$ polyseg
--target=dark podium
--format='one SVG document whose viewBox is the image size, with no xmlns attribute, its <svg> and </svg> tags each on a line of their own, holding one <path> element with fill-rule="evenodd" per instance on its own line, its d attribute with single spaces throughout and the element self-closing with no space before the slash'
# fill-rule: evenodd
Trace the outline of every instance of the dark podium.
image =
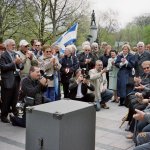
<svg viewBox="0 0 150 150">
<path fill-rule="evenodd" d="M 26 150 L 95 150 L 95 129 L 96 113 L 95 109 L 93 105 L 88 103 L 71 100 L 59 100 L 61 101 L 57 101 L 49 103 L 31 107 L 28 107 L 26 111 Z"/>
</svg>

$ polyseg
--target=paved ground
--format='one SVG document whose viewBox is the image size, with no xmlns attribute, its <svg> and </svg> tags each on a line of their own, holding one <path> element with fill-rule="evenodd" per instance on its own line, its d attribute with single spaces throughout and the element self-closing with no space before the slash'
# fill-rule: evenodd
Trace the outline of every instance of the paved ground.
<svg viewBox="0 0 150 150">
<path fill-rule="evenodd" d="M 132 150 L 134 146 L 134 142 L 133 144 L 132 140 L 127 140 L 125 137 L 127 133 L 127 132 L 124 131 L 126 124 L 127 123 L 125 123 L 120 130 L 119 125 L 120 127 L 122 117 L 127 113 L 127 109 L 126 108 L 117 106 L 118 104 L 110 102 L 109 103 L 110 108 L 109 110 L 105 110 L 103 109 L 95 114 L 97 115 L 96 122 L 96 145 L 95 150 Z M 14 127 L 10 125 L 12 124 L 5 124 L 1 122 L 0 123 L 0 150 L 25 150 L 25 130 L 24 128 Z"/>
</svg>

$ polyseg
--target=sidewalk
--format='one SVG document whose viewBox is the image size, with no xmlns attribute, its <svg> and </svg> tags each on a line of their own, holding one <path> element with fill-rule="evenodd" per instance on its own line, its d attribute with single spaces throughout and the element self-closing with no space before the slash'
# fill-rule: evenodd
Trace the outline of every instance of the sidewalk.
<svg viewBox="0 0 150 150">
<path fill-rule="evenodd" d="M 126 124 L 127 123 L 125 123 L 120 130 L 119 125 L 120 127 L 122 117 L 127 113 L 127 109 L 124 107 L 119 107 L 118 104 L 110 102 L 109 103 L 110 109 L 108 110 L 101 109 L 101 111 L 97 112 L 96 123 L 96 145 L 95 150 L 132 150 L 134 146 L 134 144 L 132 141 L 125 138 L 126 134 L 128 134 L 128 133 L 124 131 Z M 0 123 L 0 150 L 25 150 L 25 129 L 23 128 L 18 127 L 14 127 L 10 124 L 5 124 L 1 122 Z"/>
</svg>

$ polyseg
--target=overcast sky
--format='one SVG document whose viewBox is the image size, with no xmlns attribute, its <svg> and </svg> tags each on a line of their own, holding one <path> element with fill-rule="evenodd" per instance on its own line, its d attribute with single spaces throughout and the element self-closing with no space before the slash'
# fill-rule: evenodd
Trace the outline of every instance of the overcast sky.
<svg viewBox="0 0 150 150">
<path fill-rule="evenodd" d="M 119 14 L 119 22 L 120 22 L 122 27 L 124 27 L 128 22 L 132 21 L 132 20 L 135 16 L 139 16 L 141 14 L 146 13 L 150 13 L 150 0 L 87 0 L 90 2 L 90 6 L 92 10 L 95 10 L 95 14 L 98 13 L 98 10 L 103 11 L 108 11 L 106 10 L 111 9 L 118 12 Z"/>
</svg>

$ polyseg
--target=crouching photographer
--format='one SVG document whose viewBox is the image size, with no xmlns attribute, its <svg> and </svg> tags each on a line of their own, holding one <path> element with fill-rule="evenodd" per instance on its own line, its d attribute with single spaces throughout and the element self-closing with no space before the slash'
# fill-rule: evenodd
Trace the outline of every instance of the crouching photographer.
<svg viewBox="0 0 150 150">
<path fill-rule="evenodd" d="M 90 83 L 89 76 L 81 73 L 84 72 L 80 69 L 78 69 L 75 73 L 75 78 L 71 78 L 69 82 L 69 88 L 70 92 L 69 94 L 69 98 L 75 100 L 87 102 L 94 102 L 95 97 L 93 93 L 88 93 L 88 89 L 89 91 L 93 91 L 95 90 L 94 86 Z"/>
<path fill-rule="evenodd" d="M 12 123 L 12 125 L 17 126 L 25 127 L 26 125 L 26 117 L 25 110 L 27 106 L 31 106 L 38 105 L 44 103 L 45 103 L 45 99 L 43 97 L 43 93 L 46 89 L 47 85 L 47 79 L 43 77 L 41 78 L 40 68 L 36 66 L 32 66 L 29 71 L 29 75 L 23 78 L 21 82 L 20 89 L 20 93 L 19 100 L 20 98 L 23 102 L 24 100 L 24 108 L 22 117 L 18 117 L 10 115 L 10 120 Z"/>
</svg>

